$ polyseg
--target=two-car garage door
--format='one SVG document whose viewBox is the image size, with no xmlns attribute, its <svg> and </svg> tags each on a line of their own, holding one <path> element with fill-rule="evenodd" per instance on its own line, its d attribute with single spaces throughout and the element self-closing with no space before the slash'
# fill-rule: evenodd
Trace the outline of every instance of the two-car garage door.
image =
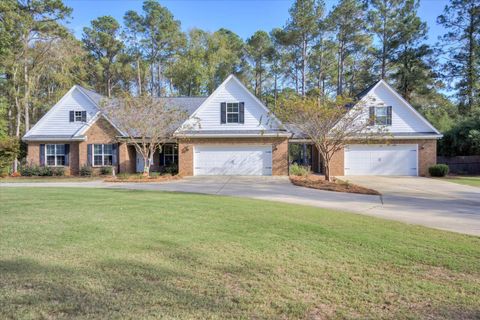
<svg viewBox="0 0 480 320">
<path fill-rule="evenodd" d="M 219 145 L 195 145 L 194 150 L 194 175 L 272 175 L 272 145 L 243 145 L 239 146 Z"/>
<path fill-rule="evenodd" d="M 371 145 L 365 144 L 363 145 L 348 145 L 345 149 L 345 175 L 393 175 L 414 176 L 418 175 L 417 167 L 418 159 L 418 145 L 414 144 L 380 145 Z"/>
</svg>

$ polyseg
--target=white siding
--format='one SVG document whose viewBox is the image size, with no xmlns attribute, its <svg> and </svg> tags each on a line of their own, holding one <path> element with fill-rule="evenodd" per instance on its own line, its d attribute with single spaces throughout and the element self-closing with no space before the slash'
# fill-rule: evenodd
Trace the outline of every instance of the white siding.
<svg viewBox="0 0 480 320">
<path fill-rule="evenodd" d="M 27 133 L 27 136 L 32 135 L 74 135 L 79 129 L 85 125 L 85 123 L 79 122 L 69 122 L 69 113 L 71 110 L 76 111 L 87 111 L 87 123 L 98 111 L 98 109 L 94 103 L 81 92 L 78 88 L 74 87 L 73 90 L 69 91 L 45 116 L 41 118 L 37 124 Z"/>
<path fill-rule="evenodd" d="M 195 129 L 200 131 L 205 130 L 263 130 L 276 129 L 277 125 L 273 125 L 273 121 L 269 120 L 269 114 L 249 92 L 232 77 L 224 83 L 202 104 L 194 115 L 195 120 L 191 120 L 190 125 L 193 125 Z M 225 124 L 220 123 L 221 110 L 219 105 L 223 102 L 245 102 L 244 124 L 229 123 Z"/>
<path fill-rule="evenodd" d="M 392 106 L 392 125 L 387 127 L 390 132 L 395 133 L 428 132 L 432 132 L 432 128 L 429 126 L 400 99 L 396 96 L 381 82 L 377 87 L 372 90 L 365 98 L 366 103 L 362 105 L 367 109 L 371 106 Z"/>
</svg>

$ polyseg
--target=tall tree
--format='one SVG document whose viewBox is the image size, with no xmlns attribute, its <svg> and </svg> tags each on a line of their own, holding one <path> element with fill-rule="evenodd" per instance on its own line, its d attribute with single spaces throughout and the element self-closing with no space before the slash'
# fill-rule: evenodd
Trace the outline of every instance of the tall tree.
<svg viewBox="0 0 480 320">
<path fill-rule="evenodd" d="M 396 86 L 405 99 L 411 101 L 413 93 L 423 91 L 433 81 L 432 76 L 432 70 L 428 61 L 432 51 L 430 47 L 424 43 L 427 37 L 428 28 L 425 22 L 423 22 L 417 14 L 419 6 L 419 0 L 407 0 L 401 10 L 400 13 L 401 28 L 400 33 L 401 35 L 399 49 L 394 59 L 395 67 L 395 71 L 392 75 Z"/>
<path fill-rule="evenodd" d="M 119 40 L 120 32 L 120 25 L 112 16 L 103 16 L 96 19 L 91 22 L 91 27 L 84 27 L 83 41 L 87 50 L 90 52 L 93 58 L 99 72 L 96 76 L 96 80 L 101 84 L 99 87 L 108 97 L 112 97 L 112 90 L 115 84 L 114 82 L 115 74 L 115 63 L 117 62 L 117 58 L 123 48 L 123 43 Z"/>
<path fill-rule="evenodd" d="M 289 11 L 290 15 L 290 20 L 287 22 L 286 31 L 291 34 L 290 38 L 300 55 L 297 60 L 300 62 L 301 84 L 300 83 L 302 96 L 305 96 L 307 88 L 306 84 L 308 68 L 308 61 L 310 54 L 312 42 L 318 32 L 319 25 L 319 21 L 323 18 L 325 6 L 324 1 L 310 0 L 296 0 Z"/>
<path fill-rule="evenodd" d="M 447 62 L 442 66 L 448 79 L 455 84 L 455 88 L 458 90 L 457 94 L 460 104 L 462 113 L 467 114 L 475 106 L 480 105 L 480 2 L 477 0 L 451 0 L 449 4 L 445 7 L 443 14 L 438 17 L 437 22 L 448 30 L 441 38 L 443 50 L 441 51 L 448 56 Z"/>
<path fill-rule="evenodd" d="M 337 89 L 336 91 L 337 95 L 344 95 L 345 73 L 346 60 L 354 53 L 365 49 L 366 45 L 370 40 L 369 35 L 365 32 L 366 28 L 365 6 L 359 0 L 341 0 L 329 15 L 327 22 L 330 27 L 336 34 L 337 56 Z"/>
<path fill-rule="evenodd" d="M 139 49 L 142 51 L 150 66 L 150 80 L 149 87 L 151 95 L 160 96 L 166 94 L 166 88 L 164 74 L 168 66 L 179 51 L 185 45 L 185 36 L 181 31 L 180 22 L 174 19 L 173 15 L 167 8 L 162 6 L 155 0 L 146 0 L 143 4 L 143 16 L 131 10 L 125 16 L 125 22 L 131 35 L 135 34 L 136 39 L 141 45 Z"/>
<path fill-rule="evenodd" d="M 377 38 L 379 43 L 378 49 L 376 47 L 374 53 L 380 64 L 380 76 L 382 79 L 386 79 L 387 73 L 397 50 L 400 44 L 402 26 L 401 15 L 402 7 L 406 2 L 402 0 L 369 0 L 370 10 L 368 13 L 368 20 L 370 29 Z"/>
<path fill-rule="evenodd" d="M 272 59 L 273 49 L 273 45 L 271 40 L 268 34 L 264 31 L 257 31 L 254 35 L 247 40 L 247 51 L 250 58 L 253 62 L 254 66 L 254 87 L 255 93 L 257 97 L 261 98 L 263 93 L 262 87 L 265 80 L 265 74 L 267 71 L 267 66 L 268 62 Z"/>
</svg>

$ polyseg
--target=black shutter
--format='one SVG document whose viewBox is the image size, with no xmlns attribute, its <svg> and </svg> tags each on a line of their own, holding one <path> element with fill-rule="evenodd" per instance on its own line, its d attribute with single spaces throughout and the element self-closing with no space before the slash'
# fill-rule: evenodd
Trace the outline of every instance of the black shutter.
<svg viewBox="0 0 480 320">
<path fill-rule="evenodd" d="M 87 147 L 87 165 L 90 166 L 92 165 L 92 144 L 88 144 Z"/>
<path fill-rule="evenodd" d="M 87 120 L 87 116 L 86 111 L 82 111 L 81 114 L 81 120 L 82 122 L 86 122 Z"/>
<path fill-rule="evenodd" d="M 114 166 L 118 165 L 118 144 L 112 144 L 112 165 Z"/>
<path fill-rule="evenodd" d="M 244 124 L 244 102 L 240 102 L 239 105 L 239 123 Z"/>
<path fill-rule="evenodd" d="M 45 164 L 45 144 L 40 144 L 40 156 L 39 163 L 40 161 L 40 166 L 44 166 Z"/>
<path fill-rule="evenodd" d="M 70 111 L 69 114 L 69 120 L 70 122 L 74 122 L 74 111 Z"/>
<path fill-rule="evenodd" d="M 165 165 L 164 158 L 164 151 L 165 145 L 163 145 L 160 147 L 159 158 L 159 164 L 160 166 L 164 166 Z"/>
<path fill-rule="evenodd" d="M 392 106 L 388 106 L 387 109 L 387 125 L 392 125 Z"/>
<path fill-rule="evenodd" d="M 227 103 L 223 102 L 221 104 L 221 124 L 225 124 L 226 122 L 226 104 Z"/>
<path fill-rule="evenodd" d="M 369 107 L 369 125 L 372 126 L 375 124 L 375 107 Z"/>
<path fill-rule="evenodd" d="M 69 144 L 65 144 L 64 148 L 65 156 L 65 166 L 69 166 L 69 146 L 70 146 Z"/>
</svg>

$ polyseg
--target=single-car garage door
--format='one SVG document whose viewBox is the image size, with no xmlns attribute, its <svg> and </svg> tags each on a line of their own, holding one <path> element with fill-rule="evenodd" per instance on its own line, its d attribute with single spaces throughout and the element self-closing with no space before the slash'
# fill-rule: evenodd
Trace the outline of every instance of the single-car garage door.
<svg viewBox="0 0 480 320">
<path fill-rule="evenodd" d="M 380 145 L 370 145 L 347 145 L 345 148 L 345 175 L 393 175 L 414 176 L 418 176 L 417 167 L 418 159 L 417 155 L 418 151 L 418 145 L 414 144 Z"/>
<path fill-rule="evenodd" d="M 247 145 L 237 146 L 215 145 L 194 145 L 194 175 L 272 175 L 272 149 L 271 145 Z"/>
</svg>

